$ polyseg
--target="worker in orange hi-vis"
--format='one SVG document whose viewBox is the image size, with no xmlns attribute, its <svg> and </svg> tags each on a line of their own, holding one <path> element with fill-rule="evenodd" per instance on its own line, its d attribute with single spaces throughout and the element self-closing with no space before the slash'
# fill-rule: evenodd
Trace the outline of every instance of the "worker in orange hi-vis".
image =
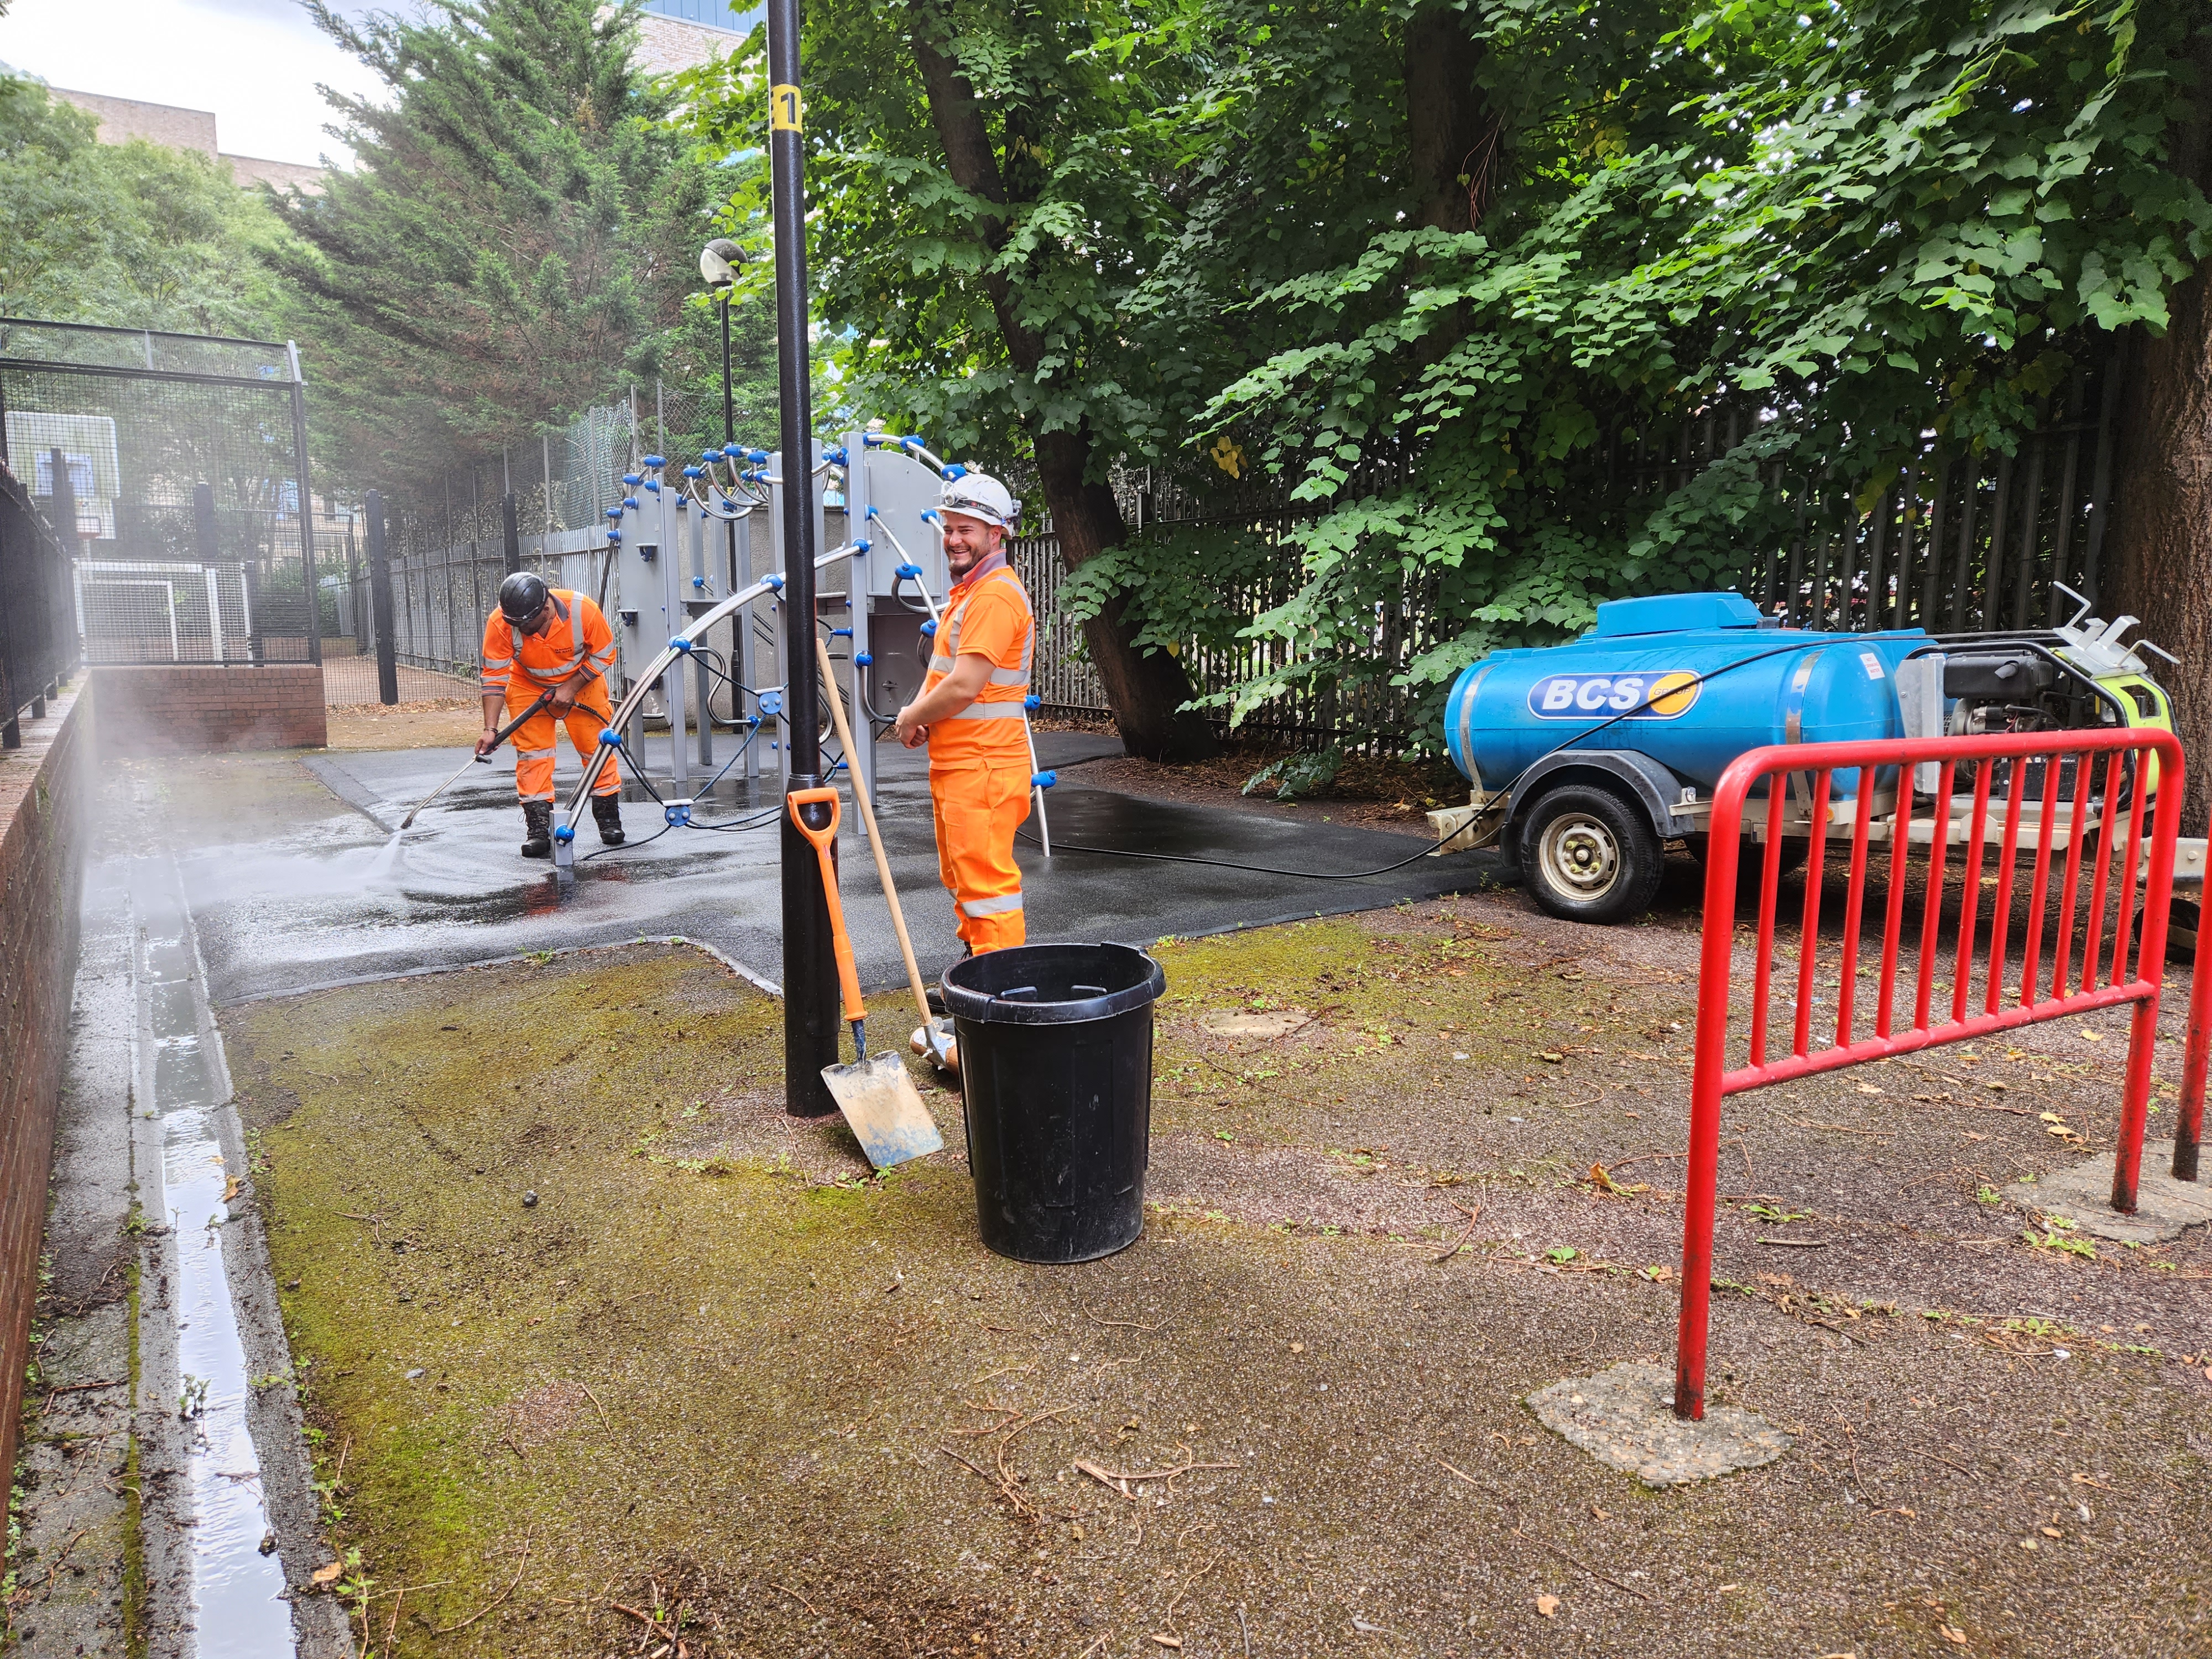
<svg viewBox="0 0 2212 1659">
<path fill-rule="evenodd" d="M 947 596 L 922 692 L 896 716 L 896 734 L 908 749 L 927 743 L 941 878 L 955 901 L 959 934 L 971 955 L 1021 945 L 1025 938 L 1022 878 L 1012 854 L 1015 830 L 1030 812 L 1031 761 L 1024 714 L 1036 639 L 1033 612 L 1022 583 L 1007 562 L 1004 544 L 1019 506 L 999 480 L 971 471 L 944 484 L 939 506 L 945 552 L 955 584 Z"/>
<path fill-rule="evenodd" d="M 552 589 L 534 574 L 515 573 L 504 579 L 481 645 L 483 726 L 476 750 L 488 756 L 495 744 L 502 709 L 517 714 L 550 689 L 550 701 L 515 732 L 516 783 L 526 823 L 521 855 L 538 859 L 551 855 L 556 729 L 563 721 L 580 759 L 595 753 L 612 717 L 606 678 L 617 653 L 608 621 L 590 598 L 576 591 Z M 620 779 L 615 755 L 611 753 L 597 780 L 592 805 L 601 842 L 611 847 L 625 841 L 619 814 Z"/>
</svg>

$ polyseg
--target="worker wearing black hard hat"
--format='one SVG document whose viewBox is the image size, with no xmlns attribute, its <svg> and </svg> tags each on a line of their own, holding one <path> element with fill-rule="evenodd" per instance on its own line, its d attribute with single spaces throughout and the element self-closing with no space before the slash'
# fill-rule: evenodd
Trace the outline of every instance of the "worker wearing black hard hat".
<svg viewBox="0 0 2212 1659">
<path fill-rule="evenodd" d="M 546 858 L 551 854 L 556 729 L 563 721 L 580 758 L 595 752 L 613 716 L 605 679 L 617 654 L 611 627 L 592 599 L 576 591 L 551 588 L 536 574 L 520 572 L 507 575 L 487 622 L 482 643 L 483 728 L 476 748 L 482 756 L 495 746 L 503 708 L 512 718 L 550 690 L 550 701 L 514 732 L 517 787 L 526 820 L 525 857 Z M 615 846 L 625 840 L 619 813 L 620 780 L 617 756 L 611 754 L 596 782 L 592 808 L 601 842 Z"/>
</svg>

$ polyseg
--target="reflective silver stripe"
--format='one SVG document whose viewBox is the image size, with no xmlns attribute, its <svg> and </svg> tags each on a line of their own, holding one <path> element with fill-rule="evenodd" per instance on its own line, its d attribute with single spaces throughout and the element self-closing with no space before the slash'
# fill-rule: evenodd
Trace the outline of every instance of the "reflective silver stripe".
<svg viewBox="0 0 2212 1659">
<path fill-rule="evenodd" d="M 954 665 L 954 659 L 948 656 L 933 656 L 929 663 L 929 670 L 933 672 L 950 673 Z"/>
<path fill-rule="evenodd" d="M 1012 669 L 994 669 L 988 682 L 994 686 L 1007 686 L 1027 687 L 1030 678 L 1026 664 L 1023 667 Z"/>
<path fill-rule="evenodd" d="M 484 659 L 483 666 L 487 669 L 502 669 L 511 667 L 514 659 L 511 656 L 499 659 Z"/>
<path fill-rule="evenodd" d="M 550 756 L 556 754 L 556 749 L 550 745 L 542 749 L 526 749 L 518 744 L 516 748 L 517 756 L 520 758 L 536 758 L 542 756 Z"/>
<path fill-rule="evenodd" d="M 549 789 L 542 793 L 519 793 L 520 799 L 525 800 L 541 800 L 550 802 L 555 800 L 555 791 Z"/>
<path fill-rule="evenodd" d="M 956 720 L 1000 720 L 1022 719 L 1025 711 L 1022 701 L 985 702 L 977 701 L 950 717 Z"/>
<path fill-rule="evenodd" d="M 1024 910 L 1023 893 L 1017 891 L 1010 894 L 963 902 L 955 907 L 971 919 Z"/>
</svg>

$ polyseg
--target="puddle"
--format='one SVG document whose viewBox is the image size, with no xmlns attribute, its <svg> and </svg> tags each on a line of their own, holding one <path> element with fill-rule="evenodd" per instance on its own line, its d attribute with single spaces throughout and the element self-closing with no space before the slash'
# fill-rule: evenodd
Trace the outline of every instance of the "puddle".
<svg viewBox="0 0 2212 1659">
<path fill-rule="evenodd" d="M 295 1651 L 282 1565 L 258 1547 L 269 1528 L 258 1456 L 245 1417 L 249 1381 L 222 1251 L 221 1228 L 229 1220 L 228 1180 L 217 1126 L 230 1097 L 228 1078 L 207 1006 L 198 953 L 179 891 L 179 872 L 168 859 L 137 860 L 132 881 L 140 1090 L 159 1117 L 161 1170 L 158 1211 L 174 1230 L 177 1398 L 155 1392 L 166 1385 L 150 1379 L 143 1406 L 182 1416 L 191 1511 L 191 1564 L 197 1651 L 204 1659 L 260 1659 Z"/>
</svg>

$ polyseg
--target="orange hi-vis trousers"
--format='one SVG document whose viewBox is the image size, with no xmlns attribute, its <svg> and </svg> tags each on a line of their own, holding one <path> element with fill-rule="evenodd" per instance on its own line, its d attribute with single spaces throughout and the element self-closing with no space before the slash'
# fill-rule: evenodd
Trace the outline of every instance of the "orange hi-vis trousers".
<svg viewBox="0 0 2212 1659">
<path fill-rule="evenodd" d="M 1013 857 L 1014 832 L 1030 813 L 1030 773 L 1025 755 L 1018 765 L 978 758 L 931 763 L 930 781 L 942 882 L 954 898 L 960 937 L 977 955 L 1025 943 L 1021 874 Z"/>
<path fill-rule="evenodd" d="M 556 798 L 554 781 L 556 719 L 550 706 L 534 714 L 515 732 L 516 781 L 520 799 L 552 802 Z M 586 763 L 600 746 L 599 733 L 611 724 L 612 713 L 605 680 L 597 679 L 581 693 L 565 719 L 568 737 L 580 760 Z M 506 705 L 510 719 L 529 706 L 544 689 L 519 675 L 507 687 Z M 619 754 L 610 754 L 592 791 L 596 796 L 613 795 L 620 791 Z"/>
</svg>

